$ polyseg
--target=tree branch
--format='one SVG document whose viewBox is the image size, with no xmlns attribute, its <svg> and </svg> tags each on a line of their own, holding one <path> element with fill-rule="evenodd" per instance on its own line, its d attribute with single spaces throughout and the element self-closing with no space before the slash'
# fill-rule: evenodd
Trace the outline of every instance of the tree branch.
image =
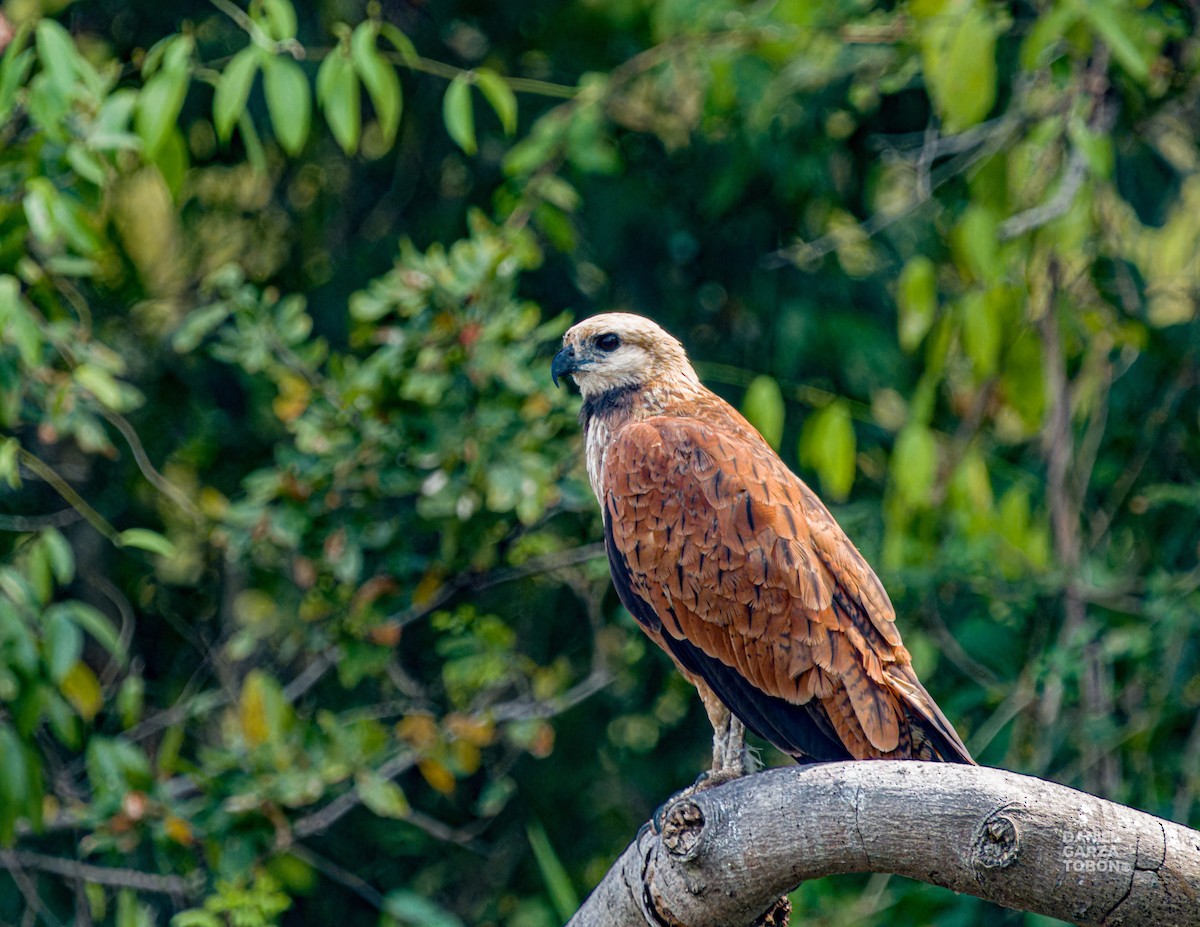
<svg viewBox="0 0 1200 927">
<path fill-rule="evenodd" d="M 31 869 L 50 873 L 85 882 L 121 888 L 128 888 L 143 892 L 168 894 L 179 897 L 193 896 L 196 885 L 183 877 L 174 875 L 160 875 L 127 868 L 106 867 L 33 852 L 13 850 L 0 850 L 0 868 L 16 873 L 23 869 Z"/>
<path fill-rule="evenodd" d="M 864 872 L 895 873 L 1013 907 L 1088 925 L 1124 923 L 1200 926 L 1200 832 L 1058 784 L 997 769 L 917 762 L 859 761 L 770 770 L 675 801 L 666 808 L 662 836 L 645 827 L 570 921 L 568 927 L 663 927 L 744 927 L 801 881 L 837 873 Z"/>
</svg>

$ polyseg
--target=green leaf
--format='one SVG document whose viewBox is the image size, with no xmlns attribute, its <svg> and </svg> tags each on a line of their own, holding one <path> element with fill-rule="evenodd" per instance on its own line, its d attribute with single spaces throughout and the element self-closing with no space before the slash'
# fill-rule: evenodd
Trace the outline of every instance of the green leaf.
<svg viewBox="0 0 1200 927">
<path fill-rule="evenodd" d="M 43 177 L 34 177 L 27 182 L 22 204 L 26 220 L 33 235 L 42 244 L 53 245 L 58 237 L 59 233 L 53 216 L 52 199 L 57 197 L 58 193 L 49 180 Z"/>
<path fill-rule="evenodd" d="M 0 276 L 0 341 L 15 345 L 23 365 L 30 367 L 36 367 L 40 360 L 43 341 L 40 330 L 20 289 L 20 284 L 16 277 L 6 274 Z M 45 196 L 43 192 L 31 182 L 26 195 L 25 207 L 27 211 L 31 208 L 29 201 L 30 197 Z M 46 208 L 43 204 L 38 210 Z"/>
<path fill-rule="evenodd" d="M 1107 0 L 1070 0 L 1065 6 L 1078 11 L 1096 33 L 1109 47 L 1120 66 L 1140 83 L 1146 83 L 1150 72 L 1149 56 L 1140 49 L 1131 34 L 1142 32 L 1145 28 L 1137 14 L 1131 15 L 1134 11 L 1121 9 Z"/>
<path fill-rule="evenodd" d="M 920 41 L 927 86 L 936 110 L 941 117 L 947 133 L 959 132 L 981 121 L 990 111 L 996 99 L 997 71 L 995 54 L 997 25 L 981 6 L 972 5 L 960 13 L 934 17 L 920 22 Z"/>
<path fill-rule="evenodd" d="M 977 281 L 990 281 L 999 272 L 997 223 L 995 215 L 988 209 L 972 204 L 964 212 L 958 223 L 951 232 L 950 239 L 957 265 Z"/>
<path fill-rule="evenodd" d="M 899 279 L 897 294 L 898 312 L 898 338 L 903 351 L 911 353 L 918 347 L 934 322 L 937 309 L 937 287 L 936 266 L 932 260 L 921 254 L 907 260 Z"/>
<path fill-rule="evenodd" d="M 16 102 L 19 89 L 24 85 L 35 60 L 34 52 L 26 48 L 28 37 L 32 29 L 32 20 L 25 20 L 17 30 L 0 58 L 0 126 L 6 122 Z"/>
<path fill-rule="evenodd" d="M 328 54 L 318 71 L 316 82 L 317 99 L 332 133 L 346 154 L 353 154 L 357 149 L 361 132 L 361 108 L 359 80 L 349 57 L 339 47 Z"/>
<path fill-rule="evenodd" d="M 36 28 L 36 44 L 39 61 L 56 93 L 63 99 L 69 99 L 74 91 L 78 69 L 78 54 L 71 36 L 63 26 L 49 18 L 40 20 Z"/>
<path fill-rule="evenodd" d="M 983 292 L 973 291 L 965 296 L 960 304 L 963 345 L 979 380 L 987 379 L 994 375 L 998 367 L 1002 336 L 1001 321 L 997 309 Z"/>
<path fill-rule="evenodd" d="M 402 889 L 389 892 L 384 899 L 383 912 L 386 917 L 394 919 L 402 927 L 463 927 L 463 922 L 456 916 L 422 895 L 412 891 Z"/>
<path fill-rule="evenodd" d="M 477 150 L 474 122 L 473 103 L 471 98 L 470 81 L 467 75 L 461 73 L 451 81 L 445 93 L 443 104 L 443 118 L 446 129 L 452 140 L 468 155 L 474 155 Z"/>
<path fill-rule="evenodd" d="M 0 721 L 0 844 L 11 845 L 14 835 L 15 823 L 19 808 L 26 803 L 30 785 L 25 754 L 21 740 L 9 724 Z"/>
<path fill-rule="evenodd" d="M 120 382 L 107 371 L 91 363 L 83 363 L 74 369 L 72 376 L 76 383 L 93 394 L 98 402 L 115 412 L 123 412 L 137 407 L 143 400 L 141 393 L 132 385 Z"/>
<path fill-rule="evenodd" d="M 477 68 L 475 72 L 475 81 L 483 96 L 497 114 L 506 135 L 512 136 L 517 129 L 518 106 L 516 97 L 508 83 L 496 72 L 487 68 Z"/>
<path fill-rule="evenodd" d="M 570 919 L 579 906 L 579 899 L 567 873 L 541 824 L 533 821 L 526 828 L 527 836 L 545 886 L 560 920 L 564 922 Z"/>
<path fill-rule="evenodd" d="M 83 644 L 83 634 L 79 627 L 63 612 L 59 610 L 52 613 L 45 624 L 43 657 L 51 678 L 56 684 L 62 682 L 68 672 L 81 657 Z"/>
<path fill-rule="evenodd" d="M 286 152 L 294 156 L 302 149 L 308 137 L 311 117 L 311 101 L 309 85 L 302 69 L 293 59 L 285 55 L 278 55 L 268 58 L 263 66 L 265 95 L 272 124 L 277 138 Z"/>
<path fill-rule="evenodd" d="M 152 530 L 143 528 L 132 528 L 121 532 L 119 537 L 121 546 L 145 550 L 169 558 L 176 556 L 176 550 L 174 546 L 166 537 Z"/>
<path fill-rule="evenodd" d="M 12 489 L 19 489 L 21 485 L 19 466 L 19 458 L 20 444 L 18 439 L 10 437 L 0 440 L 0 478 Z"/>
<path fill-rule="evenodd" d="M 742 403 L 742 413 L 772 447 L 778 450 L 782 438 L 785 420 L 785 407 L 783 397 L 777 382 L 771 376 L 759 375 L 752 380 L 748 387 Z"/>
<path fill-rule="evenodd" d="M 393 45 L 407 63 L 415 63 L 420 59 L 411 40 L 396 26 L 387 22 L 381 22 L 378 27 L 380 36 Z"/>
<path fill-rule="evenodd" d="M 171 918 L 170 927 L 226 927 L 226 923 L 223 918 L 202 909 L 189 909 L 176 914 Z"/>
<path fill-rule="evenodd" d="M 276 41 L 281 41 L 295 38 L 297 31 L 297 18 L 295 10 L 290 0 L 262 0 L 262 8 L 266 22 L 268 34 Z"/>
<path fill-rule="evenodd" d="M 60 532 L 54 529 L 46 529 L 38 539 L 38 546 L 44 550 L 56 581 L 60 584 L 66 584 L 74 578 L 75 565 L 74 556 L 70 545 Z M 0 462 L 3 461 L 5 450 L 4 446 L 0 446 Z M 0 463 L 0 473 L 2 471 L 2 463 Z M 6 446 L 10 442 L 3 442 Z"/>
<path fill-rule="evenodd" d="M 46 612 L 48 616 L 60 612 L 83 630 L 87 632 L 124 666 L 128 657 L 120 641 L 119 633 L 110 620 L 94 607 L 80 600 L 69 600 L 51 606 Z"/>
<path fill-rule="evenodd" d="M 901 501 L 910 509 L 928 505 L 937 471 L 937 444 L 933 433 L 924 425 L 914 422 L 905 426 L 897 436 L 890 462 L 890 473 L 891 481 Z"/>
<path fill-rule="evenodd" d="M 809 416 L 802 431 L 799 447 L 799 456 L 801 463 L 816 470 L 824 493 L 836 501 L 843 501 L 848 497 L 856 475 L 856 437 L 849 407 L 843 400 L 836 400 Z"/>
<path fill-rule="evenodd" d="M 223 142 L 227 142 L 231 136 L 233 127 L 245 110 L 254 79 L 264 57 L 262 50 L 255 46 L 248 46 L 236 54 L 226 66 L 217 83 L 213 99 L 213 119 L 218 138 Z"/>
<path fill-rule="evenodd" d="M 376 46 L 377 27 L 372 22 L 364 22 L 354 30 L 351 40 L 351 52 L 354 68 L 366 89 L 373 105 L 383 139 L 388 147 L 392 144 L 398 130 L 402 108 L 402 92 L 400 82 L 394 67 L 380 54 Z"/>
<path fill-rule="evenodd" d="M 211 333 L 230 316 L 230 308 L 226 303 L 222 302 L 192 310 L 172 336 L 171 346 L 177 353 L 186 354 L 193 350 Z"/>
<path fill-rule="evenodd" d="M 369 810 L 382 817 L 401 819 L 407 817 L 411 809 L 402 789 L 394 782 L 371 772 L 365 772 L 356 776 L 356 786 L 363 803 Z"/>
<path fill-rule="evenodd" d="M 182 37 L 173 44 L 163 68 L 147 81 L 139 94 L 134 122 L 135 131 L 142 138 L 146 158 L 153 161 L 179 117 L 187 92 L 191 77 L 186 57 L 181 57 L 177 49 L 182 49 L 190 55 L 191 39 Z"/>
</svg>

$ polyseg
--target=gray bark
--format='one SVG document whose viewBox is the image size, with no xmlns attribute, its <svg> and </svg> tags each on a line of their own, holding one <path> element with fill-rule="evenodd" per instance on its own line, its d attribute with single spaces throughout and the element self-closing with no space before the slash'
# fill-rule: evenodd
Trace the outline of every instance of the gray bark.
<svg viewBox="0 0 1200 927">
<path fill-rule="evenodd" d="M 1007 907 L 1036 912 L 1083 925 L 1153 925 L 1157 927 L 1200 927 L 1200 832 L 1058 784 L 997 769 L 907 761 L 838 763 L 770 770 L 674 800 L 664 814 L 661 836 L 645 827 L 569 922 L 568 927 L 746 927 L 801 881 L 838 873 L 865 872 L 894 873 L 979 897 Z"/>
</svg>

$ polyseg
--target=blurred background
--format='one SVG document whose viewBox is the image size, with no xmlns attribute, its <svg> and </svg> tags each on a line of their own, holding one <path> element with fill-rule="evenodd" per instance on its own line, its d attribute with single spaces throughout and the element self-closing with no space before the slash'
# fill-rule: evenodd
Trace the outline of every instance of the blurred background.
<svg viewBox="0 0 1200 927">
<path fill-rule="evenodd" d="M 706 382 L 741 409 L 827 502 L 886 583 L 919 674 L 980 762 L 1052 779 L 1194 826 L 1200 825 L 1200 404 L 1196 304 L 1200 283 L 1200 10 L 1194 2 L 913 0 L 907 3 L 704 0 L 466 2 L 7 0 L 0 9 L 0 892 L 0 923 L 20 925 L 547 927 L 564 921 L 660 803 L 708 766 L 710 731 L 697 697 L 619 608 L 601 551 L 599 517 L 583 473 L 574 393 L 550 388 L 549 360 L 571 320 L 615 308 L 648 314 L 682 339 Z M 802 885 L 794 895 L 798 924 L 1042 924 L 1047 922 L 896 877 L 851 875 Z"/>
</svg>

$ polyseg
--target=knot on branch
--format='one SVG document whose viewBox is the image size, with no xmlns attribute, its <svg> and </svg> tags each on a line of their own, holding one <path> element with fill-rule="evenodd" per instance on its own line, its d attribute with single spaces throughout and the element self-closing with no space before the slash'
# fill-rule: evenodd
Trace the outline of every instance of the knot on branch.
<svg viewBox="0 0 1200 927">
<path fill-rule="evenodd" d="M 1015 821 L 1002 810 L 998 810 L 991 813 L 980 825 L 977 829 L 972 842 L 972 854 L 975 867 L 981 869 L 995 869 L 1007 867 L 1015 861 L 1020 851 L 1020 835 Z"/>
<path fill-rule="evenodd" d="M 702 809 L 692 798 L 685 798 L 675 802 L 668 808 L 664 818 L 661 835 L 662 844 L 671 856 L 682 861 L 692 860 L 698 855 L 702 841 L 706 821 Z"/>
</svg>

